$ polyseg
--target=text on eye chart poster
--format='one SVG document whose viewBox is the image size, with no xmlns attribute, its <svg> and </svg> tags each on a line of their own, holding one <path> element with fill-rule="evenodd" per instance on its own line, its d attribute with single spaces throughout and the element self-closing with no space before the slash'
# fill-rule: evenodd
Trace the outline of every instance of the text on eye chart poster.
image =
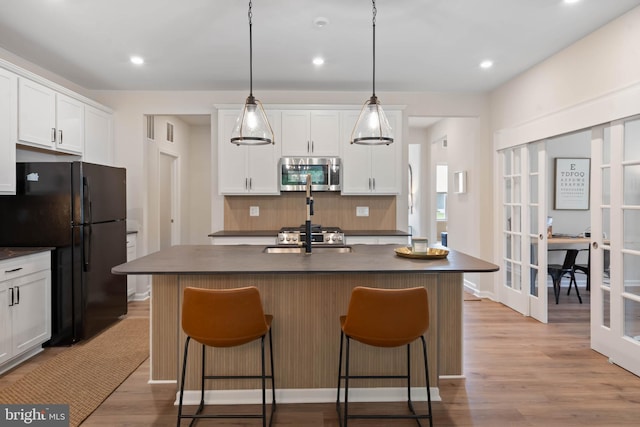
<svg viewBox="0 0 640 427">
<path fill-rule="evenodd" d="M 555 209 L 563 209 L 584 210 L 589 209 L 590 175 L 590 159 L 579 158 L 555 158 Z"/>
</svg>

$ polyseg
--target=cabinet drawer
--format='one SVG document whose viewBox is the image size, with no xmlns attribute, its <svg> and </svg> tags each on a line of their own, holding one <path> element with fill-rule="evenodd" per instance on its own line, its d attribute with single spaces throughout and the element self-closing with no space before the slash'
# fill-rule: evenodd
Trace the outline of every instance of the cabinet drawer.
<svg viewBox="0 0 640 427">
<path fill-rule="evenodd" d="M 50 251 L 40 253 L 27 255 L 6 260 L 0 261 L 0 281 L 12 279 L 20 277 L 50 268 Z"/>
</svg>

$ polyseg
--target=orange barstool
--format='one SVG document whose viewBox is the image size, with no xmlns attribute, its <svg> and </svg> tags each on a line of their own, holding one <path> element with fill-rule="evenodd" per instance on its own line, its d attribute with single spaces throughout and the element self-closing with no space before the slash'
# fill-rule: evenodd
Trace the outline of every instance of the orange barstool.
<svg viewBox="0 0 640 427">
<path fill-rule="evenodd" d="M 272 396 L 271 411 L 269 425 L 271 425 L 276 404 L 273 371 L 273 355 L 271 329 L 273 316 L 264 314 L 259 292 L 256 287 L 214 290 L 188 287 L 184 289 L 182 311 L 182 328 L 187 336 L 184 348 L 184 353 L 177 425 L 179 426 L 183 418 L 192 419 L 191 425 L 200 418 L 261 418 L 266 427 L 266 380 L 271 380 Z M 205 381 L 215 379 L 262 379 L 262 414 L 203 414 Z M 205 364 L 205 347 L 234 347 L 257 340 L 261 339 L 261 375 L 206 375 Z M 194 414 L 186 415 L 182 413 L 186 369 L 189 344 L 192 339 L 202 345 L 201 400 L 198 408 Z M 267 334 L 269 335 L 269 347 L 271 375 L 266 375 L 264 341 Z"/>
<path fill-rule="evenodd" d="M 355 287 L 352 292 L 346 316 L 340 316 L 341 329 L 338 392 L 336 404 L 341 426 L 347 427 L 348 419 L 414 419 L 420 425 L 420 419 L 429 419 L 429 425 L 433 426 L 426 342 L 424 336 L 429 326 L 428 294 L 425 288 L 391 289 L 382 289 L 362 287 Z M 363 378 L 388 379 L 407 379 L 407 402 L 411 414 L 403 415 L 379 414 L 349 414 L 348 407 L 349 379 L 365 379 Z M 376 347 L 392 347 L 407 346 L 407 375 L 350 375 L 350 343 L 352 339 Z M 420 337 L 422 343 L 426 383 L 428 414 L 416 414 L 411 398 L 411 387 L 410 344 Z M 344 414 L 341 413 L 340 390 L 342 380 L 344 380 Z M 343 347 L 346 336 L 345 374 L 342 375 Z"/>
</svg>

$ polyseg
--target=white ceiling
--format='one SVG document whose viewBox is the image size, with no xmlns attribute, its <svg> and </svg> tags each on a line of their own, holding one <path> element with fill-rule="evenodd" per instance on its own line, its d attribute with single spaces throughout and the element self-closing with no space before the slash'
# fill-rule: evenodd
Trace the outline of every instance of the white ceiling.
<svg viewBox="0 0 640 427">
<path fill-rule="evenodd" d="M 0 47 L 88 89 L 125 90 L 248 90 L 249 72 L 248 0 L 0 0 Z M 445 91 L 468 92 L 491 90 L 603 25 L 640 4 L 640 0 L 585 0 L 569 6 L 561 0 L 378 0 L 376 34 L 376 91 Z M 364 0 L 253 0 L 254 94 L 264 90 L 305 90 L 370 91 L 372 87 L 372 4 Z M 131 54 L 143 55 L 147 63 L 137 67 L 128 62 Z M 326 58 L 325 66 L 316 69 L 310 62 L 318 53 Z M 495 64 L 491 70 L 482 70 L 477 66 L 484 58 L 492 58 Z M 325 17 L 329 24 L 319 29 L 313 22 L 318 17 Z"/>
</svg>

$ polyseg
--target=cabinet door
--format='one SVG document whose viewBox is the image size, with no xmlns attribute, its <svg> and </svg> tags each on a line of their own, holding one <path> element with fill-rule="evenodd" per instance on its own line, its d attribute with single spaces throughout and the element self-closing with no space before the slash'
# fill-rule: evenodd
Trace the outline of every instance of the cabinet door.
<svg viewBox="0 0 640 427">
<path fill-rule="evenodd" d="M 43 342 L 51 337 L 51 274 L 50 269 L 30 274 L 11 281 L 15 294 L 15 303 L 11 308 L 13 331 L 13 344 L 16 355 L 39 343 Z"/>
<path fill-rule="evenodd" d="M 394 133 L 394 143 L 389 145 L 373 146 L 369 147 L 371 151 L 371 174 L 373 182 L 372 191 L 377 194 L 396 194 L 400 193 L 400 174 L 401 168 L 400 163 L 401 151 L 401 131 L 398 127 L 400 123 L 398 116 L 395 112 L 391 112 L 386 115 Z"/>
<path fill-rule="evenodd" d="M 313 156 L 319 156 L 334 157 L 340 155 L 340 140 L 339 113 L 335 111 L 312 111 L 310 117 L 310 131 L 311 149 L 310 154 Z"/>
<path fill-rule="evenodd" d="M 5 195 L 10 195 L 15 194 L 16 186 L 15 166 L 16 158 L 17 124 L 17 76 L 10 72 L 0 68 L 0 194 Z M 0 348 L 0 359 L 2 357 Z"/>
<path fill-rule="evenodd" d="M 310 111 L 282 111 L 282 131 L 281 135 L 282 147 L 282 156 L 298 156 L 305 157 L 311 155 L 310 124 Z"/>
<path fill-rule="evenodd" d="M 55 106 L 56 102 L 55 97 L 55 92 L 47 87 L 23 78 L 19 78 L 19 84 L 18 95 L 19 99 L 18 108 L 18 139 L 23 142 L 49 149 L 55 148 Z"/>
<path fill-rule="evenodd" d="M 84 137 L 84 104 L 81 102 L 67 96 L 60 94 L 56 94 L 56 146 L 57 150 L 75 154 L 82 154 Z"/>
<path fill-rule="evenodd" d="M 359 115 L 358 111 L 341 112 L 341 138 L 340 143 L 342 147 L 342 194 L 370 194 L 372 190 L 371 161 L 370 147 L 362 145 L 350 144 L 350 139 L 351 133 Z"/>
<path fill-rule="evenodd" d="M 239 111 L 220 111 L 218 117 L 218 170 L 219 194 L 246 194 L 248 190 L 247 159 L 248 153 L 248 147 L 244 146 L 238 146 L 230 143 L 230 137 L 234 126 L 238 116 Z"/>
<path fill-rule="evenodd" d="M 249 192 L 253 194 L 276 195 L 280 193 L 278 182 L 278 163 L 281 151 L 281 145 L 278 144 L 278 136 L 281 130 L 280 123 L 280 112 L 267 112 L 267 116 L 276 137 L 276 144 L 248 147 L 248 155 L 247 172 L 249 179 Z"/>
<path fill-rule="evenodd" d="M 11 358 L 13 346 L 12 343 L 12 335 L 10 297 L 10 293 L 8 287 L 9 281 L 0 282 L 0 364 Z"/>
<path fill-rule="evenodd" d="M 113 118 L 111 114 L 87 105 L 85 105 L 84 116 L 84 139 L 83 160 L 87 162 L 111 166 L 113 165 L 114 151 L 112 135 Z"/>
</svg>

